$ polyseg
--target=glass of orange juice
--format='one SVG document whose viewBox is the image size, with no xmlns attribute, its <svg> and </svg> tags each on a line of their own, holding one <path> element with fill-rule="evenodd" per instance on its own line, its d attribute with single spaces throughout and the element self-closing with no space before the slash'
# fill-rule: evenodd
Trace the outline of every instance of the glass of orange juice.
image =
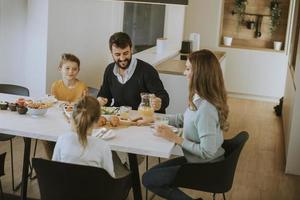
<svg viewBox="0 0 300 200">
<path fill-rule="evenodd" d="M 127 120 L 129 117 L 130 112 L 132 109 L 132 107 L 128 106 L 121 106 L 120 109 L 120 118 L 123 119 Z"/>
</svg>

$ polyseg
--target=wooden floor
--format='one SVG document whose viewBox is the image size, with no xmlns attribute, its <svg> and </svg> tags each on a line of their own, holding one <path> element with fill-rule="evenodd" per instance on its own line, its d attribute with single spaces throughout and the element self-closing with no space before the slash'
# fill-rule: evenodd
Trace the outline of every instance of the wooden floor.
<svg viewBox="0 0 300 200">
<path fill-rule="evenodd" d="M 230 111 L 230 130 L 224 134 L 225 138 L 230 138 L 239 132 L 244 130 L 249 132 L 250 137 L 246 145 L 241 154 L 236 172 L 233 186 L 230 192 L 226 194 L 227 199 L 232 200 L 300 200 L 300 176 L 284 175 L 284 146 L 281 118 L 276 117 L 273 110 L 275 104 L 267 102 L 261 102 L 250 100 L 246 100 L 231 98 L 229 99 Z M 14 138 L 16 180 L 20 180 L 23 151 L 23 142 L 22 138 Z M 6 158 L 6 164 L 5 169 L 6 175 L 1 178 L 4 191 L 11 193 L 10 155 L 8 154 Z M 29 181 L 28 194 L 30 197 L 39 198 L 39 194 L 37 180 Z M 211 194 L 189 190 L 184 190 L 194 198 L 202 197 L 204 199 L 211 199 Z M 0 152 L 9 152 L 9 142 L 0 142 Z M 44 150 L 39 142 L 37 157 L 45 157 Z M 156 165 L 157 159 L 151 157 L 151 163 Z M 141 175 L 146 169 L 143 164 L 140 168 Z M 155 196 L 153 200 L 159 200 L 163 198 Z M 220 194 L 216 199 L 222 199 Z M 132 199 L 131 194 L 129 199 Z"/>
</svg>

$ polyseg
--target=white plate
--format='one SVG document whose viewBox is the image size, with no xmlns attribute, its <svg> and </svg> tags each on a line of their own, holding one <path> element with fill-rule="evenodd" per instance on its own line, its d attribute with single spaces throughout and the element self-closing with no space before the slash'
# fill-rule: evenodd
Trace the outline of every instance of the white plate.
<svg viewBox="0 0 300 200">
<path fill-rule="evenodd" d="M 113 138 L 117 135 L 116 134 L 113 130 L 105 128 L 100 128 L 96 129 L 93 129 L 92 136 L 95 137 L 100 138 L 104 140 L 108 140 Z"/>
<path fill-rule="evenodd" d="M 113 130 L 109 130 L 108 132 L 102 135 L 101 139 L 106 140 L 108 140 L 113 138 L 117 135 L 116 134 Z"/>
<path fill-rule="evenodd" d="M 176 133 L 180 130 L 179 129 L 173 126 L 169 125 L 167 125 L 170 129 L 171 127 L 171 130 L 175 133 Z M 153 124 L 151 125 L 150 126 L 151 130 L 155 132 L 155 125 Z"/>
<path fill-rule="evenodd" d="M 119 112 L 120 108 L 118 107 L 107 107 L 103 106 L 102 105 L 101 110 L 102 115 L 115 115 L 119 114 Z"/>
</svg>

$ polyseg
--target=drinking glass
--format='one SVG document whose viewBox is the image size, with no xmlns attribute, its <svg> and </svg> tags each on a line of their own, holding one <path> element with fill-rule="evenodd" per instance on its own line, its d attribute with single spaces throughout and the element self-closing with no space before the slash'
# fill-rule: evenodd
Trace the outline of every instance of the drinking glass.
<svg viewBox="0 0 300 200">
<path fill-rule="evenodd" d="M 132 109 L 132 107 L 128 106 L 121 106 L 120 109 L 120 118 L 123 119 L 127 120 L 129 118 L 129 114 Z"/>
<path fill-rule="evenodd" d="M 156 118 L 155 121 L 155 126 L 164 125 L 168 125 L 169 124 L 169 120 L 168 117 L 164 116 L 160 116 Z"/>
</svg>

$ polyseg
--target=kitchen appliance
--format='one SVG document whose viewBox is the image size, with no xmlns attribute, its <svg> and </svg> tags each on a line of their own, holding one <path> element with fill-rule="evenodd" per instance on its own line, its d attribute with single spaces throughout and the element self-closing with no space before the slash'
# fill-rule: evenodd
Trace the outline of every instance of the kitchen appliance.
<svg viewBox="0 0 300 200">
<path fill-rule="evenodd" d="M 192 46 L 191 50 L 192 48 L 192 52 L 200 50 L 200 34 L 198 33 L 190 33 L 189 39 L 192 43 L 191 47 Z"/>
</svg>

